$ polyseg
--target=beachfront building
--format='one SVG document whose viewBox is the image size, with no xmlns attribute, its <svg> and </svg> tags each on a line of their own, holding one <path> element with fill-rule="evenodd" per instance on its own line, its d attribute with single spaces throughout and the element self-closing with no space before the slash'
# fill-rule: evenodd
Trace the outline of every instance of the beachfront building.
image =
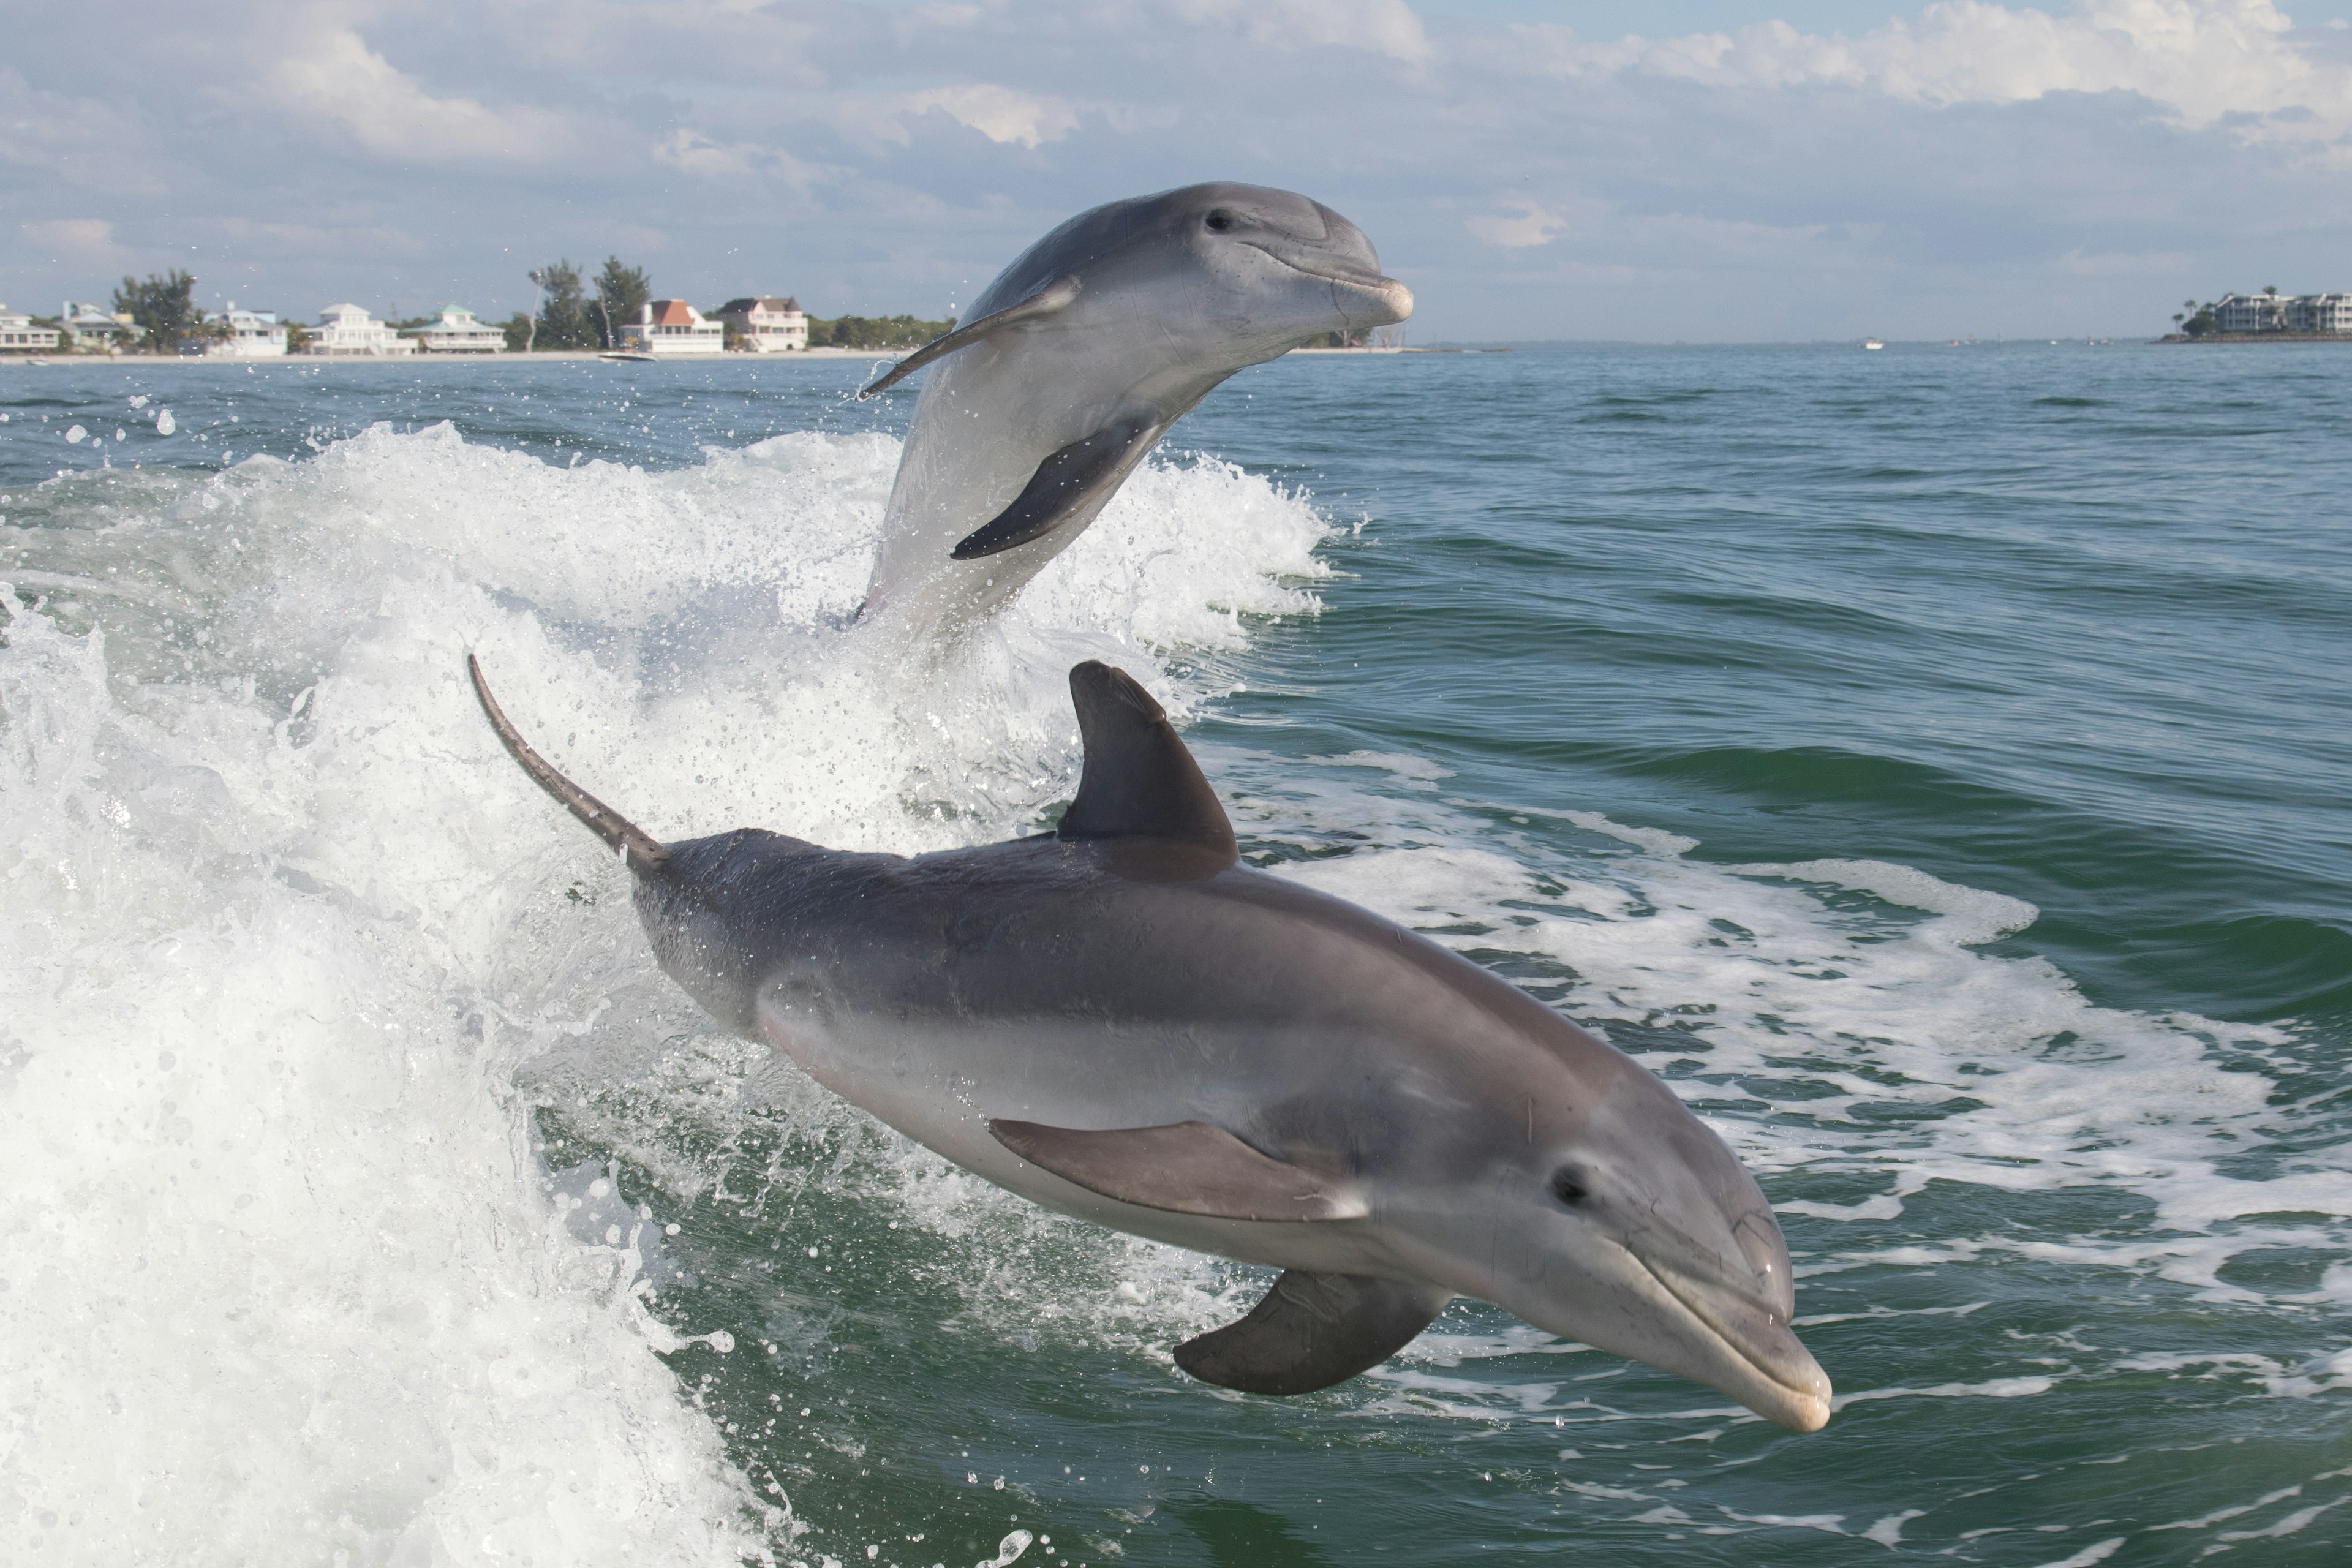
<svg viewBox="0 0 2352 1568">
<path fill-rule="evenodd" d="M 321 314 L 320 325 L 313 331 L 303 351 L 306 354 L 334 357 L 407 355 L 416 352 L 414 341 L 402 337 L 387 323 L 375 321 L 367 310 L 352 303 L 329 306 Z"/>
<path fill-rule="evenodd" d="M 428 353 L 491 353 L 502 350 L 506 342 L 504 327 L 481 322 L 471 310 L 453 304 L 442 308 L 438 321 L 418 331 L 415 341 Z"/>
<path fill-rule="evenodd" d="M 2324 293 L 2299 297 L 2290 302 L 2287 330 L 2295 331 L 2352 334 L 2352 293 Z"/>
<path fill-rule="evenodd" d="M 642 308 L 638 321 L 622 323 L 619 329 L 620 347 L 625 351 L 659 355 L 718 353 L 724 349 L 724 325 L 720 321 L 706 317 L 683 300 L 656 300 Z"/>
<path fill-rule="evenodd" d="M 2267 292 L 2252 295 L 2227 294 L 2212 307 L 2216 331 L 2231 334 L 2255 334 L 2274 332 L 2352 334 L 2352 294 L 2325 293 L 2304 296 L 2286 296 Z"/>
<path fill-rule="evenodd" d="M 718 318 L 736 333 L 738 348 L 746 352 L 767 353 L 804 350 L 808 345 L 808 320 L 793 298 L 737 298 L 720 308 Z"/>
<path fill-rule="evenodd" d="M 139 330 L 129 312 L 111 312 L 100 303 L 67 301 L 62 305 L 59 321 L 68 347 L 79 352 L 110 352 L 127 347 L 139 336 Z"/>
<path fill-rule="evenodd" d="M 22 312 L 10 311 L 5 305 L 0 305 L 0 353 L 30 353 L 51 352 L 58 347 L 61 334 L 58 329 L 36 326 L 29 316 Z"/>
<path fill-rule="evenodd" d="M 230 300 L 223 311 L 205 314 L 203 323 L 213 331 L 205 340 L 204 357 L 243 358 L 273 358 L 285 356 L 289 351 L 289 330 L 271 313 L 240 310 Z"/>
<path fill-rule="evenodd" d="M 2253 333 L 2284 331 L 2289 299 L 2270 293 L 2245 295 L 2231 293 L 2225 296 L 2212 308 L 2218 331 L 2226 333 Z"/>
</svg>

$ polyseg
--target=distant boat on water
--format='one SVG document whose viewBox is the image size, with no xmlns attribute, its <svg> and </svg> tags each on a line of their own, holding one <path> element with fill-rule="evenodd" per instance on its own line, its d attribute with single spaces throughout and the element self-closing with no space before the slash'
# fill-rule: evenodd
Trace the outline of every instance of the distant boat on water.
<svg viewBox="0 0 2352 1568">
<path fill-rule="evenodd" d="M 1865 339 L 1861 346 L 1864 349 L 1871 351 L 1882 350 L 1886 346 L 1884 342 L 1874 337 Z"/>
</svg>

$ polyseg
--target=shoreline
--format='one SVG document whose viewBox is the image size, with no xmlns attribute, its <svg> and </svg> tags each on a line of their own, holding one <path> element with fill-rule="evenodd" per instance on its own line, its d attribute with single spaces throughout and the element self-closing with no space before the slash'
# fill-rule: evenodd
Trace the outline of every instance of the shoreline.
<svg viewBox="0 0 2352 1568">
<path fill-rule="evenodd" d="M 0 355 L 0 364 L 47 368 L 77 365 L 304 366 L 356 364 L 412 366 L 429 363 L 543 363 L 610 360 L 622 351 L 556 350 L 526 352 L 425 352 L 397 355 L 353 354 L 319 355 L 300 353 L 264 356 L 215 356 L 138 353 L 110 354 L 40 353 Z M 810 359 L 895 359 L 915 352 L 915 347 L 884 350 L 828 347 L 765 353 L 734 351 L 709 353 L 661 355 L 656 360 L 626 363 L 714 362 L 788 363 Z"/>
<path fill-rule="evenodd" d="M 2167 334 L 2154 341 L 2160 344 L 2241 344 L 2279 342 L 2322 342 L 2352 343 L 2352 333 L 2277 331 L 2255 333 L 2206 333 L 2194 336 L 2183 333 Z"/>
<path fill-rule="evenodd" d="M 622 351 L 447 352 L 390 355 L 313 355 L 301 353 L 257 357 L 146 354 L 0 354 L 0 365 L 39 369 L 100 366 L 143 367 L 163 366 L 223 367 L 362 365 L 395 366 L 593 362 L 618 363 L 790 363 L 811 360 L 864 360 L 879 363 L 896 361 L 914 353 L 920 345 L 889 349 L 856 349 L 828 346 L 779 353 L 757 353 L 739 351 L 658 356 L 651 359 L 621 357 Z M 1503 354 L 1516 352 L 1512 346 L 1461 347 L 1298 347 L 1283 356 L 1383 356 L 1433 354 Z"/>
</svg>

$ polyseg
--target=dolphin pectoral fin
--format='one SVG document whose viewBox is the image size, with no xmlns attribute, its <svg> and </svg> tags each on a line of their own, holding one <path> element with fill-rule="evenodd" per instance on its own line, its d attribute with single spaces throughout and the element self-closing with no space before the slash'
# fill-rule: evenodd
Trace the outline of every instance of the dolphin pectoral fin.
<svg viewBox="0 0 2352 1568">
<path fill-rule="evenodd" d="M 1417 1336 L 1443 1310 L 1454 1293 L 1444 1287 L 1373 1278 L 1290 1269 L 1281 1274 L 1267 1295 L 1244 1319 L 1177 1345 L 1173 1359 L 1191 1376 L 1215 1385 L 1262 1394 L 1296 1395 L 1331 1386 L 1381 1363 Z"/>
<path fill-rule="evenodd" d="M 1084 746 L 1084 767 L 1078 792 L 1055 829 L 1061 839 L 1145 838 L 1182 844 L 1208 852 L 1202 861 L 1219 869 L 1237 860 L 1237 840 L 1218 797 L 1156 700 L 1126 672 L 1090 659 L 1072 668 L 1069 679 Z"/>
<path fill-rule="evenodd" d="M 918 370 L 1000 330 L 1027 322 L 1060 311 L 1077 297 L 1082 284 L 1076 275 L 1057 278 L 1027 300 L 958 328 L 928 343 L 856 395 L 860 401 L 875 395 Z"/>
<path fill-rule="evenodd" d="M 1361 1196 L 1339 1181 L 1265 1155 L 1219 1127 L 1196 1121 L 1147 1128 L 1088 1131 L 992 1118 L 987 1126 L 996 1141 L 1026 1161 L 1091 1192 L 1138 1206 L 1224 1219 L 1283 1222 L 1323 1221 L 1362 1217 L 1370 1211 Z"/>
<path fill-rule="evenodd" d="M 962 561 L 986 557 L 1040 538 L 1084 508 L 1106 499 L 1163 428 L 1160 421 L 1142 416 L 1116 421 L 1046 456 L 1021 493 L 1003 511 L 958 542 L 950 552 L 952 559 Z"/>
</svg>

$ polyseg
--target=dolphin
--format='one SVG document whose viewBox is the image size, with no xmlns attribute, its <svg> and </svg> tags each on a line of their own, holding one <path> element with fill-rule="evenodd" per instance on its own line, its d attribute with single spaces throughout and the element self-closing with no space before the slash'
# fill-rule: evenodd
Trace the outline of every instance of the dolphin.
<svg viewBox="0 0 2352 1568">
<path fill-rule="evenodd" d="M 1497 1304 L 1538 1328 L 1699 1381 L 1790 1429 L 1818 1430 L 1830 1415 L 1828 1380 L 1794 1334 L 1790 1254 L 1764 1196 L 1728 1149 L 1650 1071 L 1521 991 L 1457 954 L 1361 908 L 1244 865 L 1223 805 L 1156 701 L 1126 673 L 1089 660 L 1069 675 L 1085 750 L 1081 785 L 1054 833 L 913 858 L 840 851 L 759 829 L 662 845 L 555 772 L 508 721 L 469 655 L 473 689 L 499 737 L 523 769 L 628 863 L 636 909 L 661 967 L 725 1028 L 772 1047 L 823 1085 L 963 1168 L 1049 1209 L 1164 1243 L 1284 1270 L 1247 1316 L 1175 1347 L 1177 1365 L 1213 1385 L 1281 1396 L 1328 1387 L 1386 1361 L 1461 1293 Z"/>
<path fill-rule="evenodd" d="M 1328 208 L 1297 194 L 1245 184 L 1205 184 L 1107 204 L 1072 217 L 1024 251 L 971 301 L 969 321 L 920 349 L 858 394 L 871 397 L 924 366 L 936 366 L 915 406 L 863 612 L 951 635 L 1014 593 L 1082 532 L 1172 424 L 1228 376 L 1328 332 L 1358 331 L 1406 320 L 1413 306 L 1408 288 L 1381 274 L 1377 254 L 1360 228 Z"/>
</svg>

